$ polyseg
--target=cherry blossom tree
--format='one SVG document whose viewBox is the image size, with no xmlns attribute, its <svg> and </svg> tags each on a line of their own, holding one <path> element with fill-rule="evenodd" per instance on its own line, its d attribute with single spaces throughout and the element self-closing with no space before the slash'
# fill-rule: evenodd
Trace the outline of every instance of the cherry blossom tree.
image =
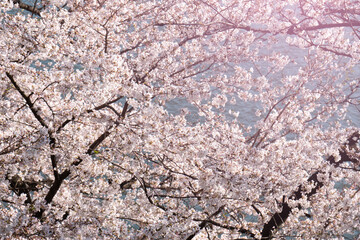
<svg viewBox="0 0 360 240">
<path fill-rule="evenodd" d="M 3 0 L 0 4 L 0 95 L 0 197 L 1 201 L 0 234 L 6 239 L 78 239 L 82 238 L 117 239 L 222 239 L 341 238 L 360 230 L 360 157 L 358 148 L 359 126 L 347 121 L 348 108 L 358 109 L 360 80 L 356 75 L 360 57 L 360 2 L 353 0 L 165 0 L 33 0 Z M 254 116 L 252 124 L 243 120 L 249 115 Z M 175 105 L 179 101 L 185 101 L 185 105 Z"/>
</svg>

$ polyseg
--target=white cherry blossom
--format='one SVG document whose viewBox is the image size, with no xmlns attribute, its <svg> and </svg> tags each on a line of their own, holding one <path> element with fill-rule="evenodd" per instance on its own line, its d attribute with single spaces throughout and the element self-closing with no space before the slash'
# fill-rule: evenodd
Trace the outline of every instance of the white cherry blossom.
<svg viewBox="0 0 360 240">
<path fill-rule="evenodd" d="M 360 3 L 350 0 L 314 1 L 310 0 L 265 1 L 215 0 L 110 0 L 88 1 L 84 0 L 42 1 L 5 0 L 0 2 L 0 235 L 7 239 L 91 239 L 279 239 L 290 237 L 301 239 L 329 239 L 358 234 L 360 213 L 359 209 L 360 187 L 359 125 L 346 124 L 348 109 L 359 115 L 360 82 L 358 76 L 360 49 Z"/>
</svg>

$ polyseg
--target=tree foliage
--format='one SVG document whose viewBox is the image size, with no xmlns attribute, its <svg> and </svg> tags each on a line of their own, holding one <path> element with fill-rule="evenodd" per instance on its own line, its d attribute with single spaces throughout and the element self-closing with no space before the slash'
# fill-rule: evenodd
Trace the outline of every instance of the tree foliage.
<svg viewBox="0 0 360 240">
<path fill-rule="evenodd" d="M 360 2 L 353 0 L 266 0 L 87 0 L 37 1 L 5 0 L 0 2 L 0 134 L 0 195 L 1 203 L 0 232 L 5 238 L 20 239 L 62 238 L 149 239 L 265 239 L 289 237 L 300 238 L 339 238 L 360 229 L 360 160 L 358 147 L 359 127 L 346 121 L 347 110 L 359 107 L 359 79 L 352 73 L 359 67 L 360 51 Z M 255 122 L 248 124 L 244 119 L 251 114 Z M 175 105 L 177 101 L 186 101 L 187 107 Z M 246 112 L 250 105 L 253 112 Z"/>
</svg>

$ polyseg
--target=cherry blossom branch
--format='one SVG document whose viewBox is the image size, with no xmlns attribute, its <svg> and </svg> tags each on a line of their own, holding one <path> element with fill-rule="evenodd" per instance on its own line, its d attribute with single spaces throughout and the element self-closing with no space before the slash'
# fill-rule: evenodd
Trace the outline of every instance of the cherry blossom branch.
<svg viewBox="0 0 360 240">
<path fill-rule="evenodd" d="M 34 102 L 32 102 L 30 98 L 31 94 L 29 96 L 25 94 L 25 93 L 20 87 L 17 83 L 14 78 L 10 73 L 6 72 L 7 77 L 8 77 L 15 88 L 18 91 L 29 107 L 34 116 L 42 126 L 46 128 L 48 133 L 50 149 L 53 150 L 55 149 L 56 141 L 53 135 L 53 132 L 49 129 L 48 125 L 45 121 L 40 115 L 38 110 L 34 106 Z M 58 172 L 56 155 L 51 153 L 50 157 L 53 169 L 55 180 L 55 181 L 59 178 L 59 174 Z"/>
<path fill-rule="evenodd" d="M 41 9 L 37 8 L 36 7 L 35 3 L 34 6 L 31 6 L 24 3 L 20 0 L 13 0 L 14 5 L 15 4 L 18 4 L 19 6 L 19 8 L 26 10 L 32 13 L 33 14 L 40 16 L 41 13 Z"/>
<path fill-rule="evenodd" d="M 58 133 L 69 123 L 75 120 L 75 116 L 74 116 L 70 119 L 68 119 L 63 122 L 58 128 L 56 131 L 56 133 Z"/>
<path fill-rule="evenodd" d="M 100 110 L 107 107 L 113 103 L 114 103 L 122 99 L 123 97 L 124 96 L 119 96 L 115 98 L 114 99 L 107 102 L 98 106 L 93 109 L 87 110 L 87 113 L 90 113 L 94 111 L 95 110 Z"/>
<path fill-rule="evenodd" d="M 162 157 L 157 155 L 157 161 L 152 158 L 151 156 L 145 155 L 144 155 L 149 161 L 153 162 L 162 166 L 171 173 L 182 175 L 194 180 L 198 180 L 199 179 L 195 177 L 184 172 L 185 171 L 180 172 L 171 168 L 164 163 L 165 159 L 171 160 L 166 156 L 164 154 Z"/>
<path fill-rule="evenodd" d="M 343 56 L 347 57 L 352 58 L 352 55 L 336 51 L 332 49 L 326 48 L 328 47 L 320 46 L 318 47 L 325 51 L 331 52 L 337 55 L 342 56 Z M 313 44 L 311 45 L 316 46 L 317 46 L 319 45 Z"/>
<path fill-rule="evenodd" d="M 62 173 L 57 175 L 58 176 L 53 182 L 46 196 L 45 195 L 45 200 L 46 204 L 50 204 L 57 193 L 61 186 L 63 181 L 69 176 L 71 172 L 69 168 Z M 40 210 L 34 214 L 34 218 L 35 217 L 39 219 L 42 219 L 45 209 L 44 208 L 40 208 Z M 80 159 L 79 157 L 78 159 L 70 165 L 74 166 L 78 166 L 82 161 L 81 157 Z"/>
<path fill-rule="evenodd" d="M 289 26 L 285 33 L 291 35 L 296 35 L 302 31 L 315 31 L 325 29 L 337 28 L 346 27 L 355 27 L 360 26 L 360 21 L 352 20 L 346 22 L 338 23 L 320 24 L 312 26 L 296 26 L 299 24 L 296 24 Z M 222 25 L 215 30 L 211 32 L 206 32 L 208 33 L 204 35 L 209 35 L 233 29 L 238 29 L 246 31 L 251 31 L 257 33 L 278 34 L 280 33 L 274 33 L 269 30 L 252 27 L 244 25 L 232 24 L 227 24 L 223 23 Z M 176 23 L 157 23 L 156 26 L 179 25 L 179 26 L 194 25 L 199 25 L 203 26 L 203 24 Z M 179 43 L 183 44 L 183 42 L 195 39 L 204 36 L 202 35 L 193 35 L 195 36 L 186 38 Z"/>
<path fill-rule="evenodd" d="M 299 32 L 304 31 L 315 31 L 325 29 L 338 28 L 345 27 L 349 27 L 360 26 L 360 21 L 359 21 L 349 20 L 351 21 L 340 23 L 334 23 L 324 24 L 320 24 L 313 26 L 303 27 L 299 26 L 298 28 L 294 27 L 289 29 L 287 32 L 287 34 L 293 35 Z"/>
<path fill-rule="evenodd" d="M 141 186 L 144 191 L 145 195 L 149 202 L 150 203 L 155 206 L 163 210 L 163 211 L 167 211 L 167 208 L 158 204 L 153 201 L 147 190 L 147 185 L 148 185 L 143 178 L 139 178 L 141 179 L 138 179 L 141 185 Z"/>
<path fill-rule="evenodd" d="M 149 223 L 150 222 L 142 221 L 137 219 L 126 217 L 116 217 L 119 219 L 123 220 L 127 220 L 135 222 L 142 224 L 148 225 Z"/>
<path fill-rule="evenodd" d="M 274 231 L 276 231 L 287 219 L 291 213 L 292 209 L 287 202 L 283 202 L 281 205 L 282 207 L 282 211 L 278 213 L 275 213 L 269 221 L 265 224 L 261 233 L 261 239 L 272 239 L 273 237 L 272 235 Z M 311 189 L 311 192 L 305 194 L 307 198 L 308 199 L 317 192 L 317 190 L 321 188 L 324 184 L 318 180 L 318 174 L 321 172 L 317 171 L 308 178 L 307 182 L 311 183 L 311 182 L 315 184 L 315 187 Z M 291 195 L 289 199 L 294 200 L 294 201 L 299 200 L 302 196 L 303 193 L 302 186 L 299 186 L 297 191 Z"/>
<path fill-rule="evenodd" d="M 330 14 L 335 13 L 346 14 L 350 14 L 359 15 L 360 13 L 360 9 L 354 8 L 347 8 L 345 9 L 328 9 L 328 13 Z"/>
<path fill-rule="evenodd" d="M 5 147 L 1 150 L 0 151 L 0 157 L 1 155 L 5 155 L 7 154 L 15 151 L 21 148 L 22 146 L 22 139 L 19 139 L 16 143 L 12 142 L 8 143 L 6 147 Z M 5 140 L 6 142 L 8 141 L 6 140 Z"/>
<path fill-rule="evenodd" d="M 251 238 L 255 238 L 255 234 L 248 230 L 244 228 L 240 228 L 233 226 L 228 225 L 224 225 L 213 220 L 209 219 L 202 220 L 200 219 L 192 219 L 195 221 L 201 221 L 207 223 L 205 224 L 209 224 L 222 228 L 227 229 L 233 231 L 239 232 L 240 233 L 245 234 L 251 237 Z"/>
<path fill-rule="evenodd" d="M 283 201 L 282 208 L 281 212 L 275 213 L 267 223 L 265 224 L 261 233 L 261 239 L 273 239 L 273 232 L 277 230 L 287 219 L 291 213 L 293 208 L 291 208 L 288 203 Z M 307 183 L 312 183 L 316 185 L 309 192 L 305 192 L 300 184 L 297 191 L 292 194 L 289 198 L 290 199 L 295 201 L 301 199 L 302 195 L 305 195 L 307 199 L 316 194 L 319 189 L 323 186 L 323 183 L 319 180 L 318 175 L 322 173 L 321 171 L 317 171 L 308 178 Z M 330 164 L 334 165 L 334 167 L 339 167 L 340 164 L 344 162 L 352 162 L 355 160 L 350 158 L 346 152 L 340 149 L 340 161 L 336 162 L 334 156 L 330 156 L 327 160 Z M 360 134 L 357 131 L 348 138 L 347 144 L 346 142 L 345 145 L 350 146 L 356 145 L 359 140 Z M 360 162 L 360 159 L 355 161 Z M 300 204 L 298 207 L 301 208 Z"/>
<path fill-rule="evenodd" d="M 121 55 L 128 52 L 138 48 L 142 44 L 144 40 L 143 39 L 141 40 L 135 45 L 129 48 L 124 49 L 120 51 L 120 55 Z"/>
<path fill-rule="evenodd" d="M 221 13 L 223 11 L 233 6 L 226 7 L 228 8 L 222 10 L 221 12 L 216 9 L 215 7 L 208 3 L 203 1 L 204 0 L 198 0 L 201 2 L 205 5 L 209 7 L 214 11 L 216 12 L 216 15 L 214 16 L 215 18 L 217 14 L 218 15 L 222 17 L 225 21 L 231 24 L 233 24 L 233 22 L 231 21 Z"/>
<path fill-rule="evenodd" d="M 104 133 L 103 133 L 91 144 L 86 153 L 89 155 L 92 155 L 93 154 L 95 149 L 110 135 L 110 132 L 108 128 L 107 131 L 106 129 Z"/>
<path fill-rule="evenodd" d="M 61 186 L 63 181 L 70 175 L 71 171 L 70 169 L 66 169 L 63 173 L 59 174 L 56 169 L 57 169 L 56 162 L 51 158 L 54 171 L 55 179 L 48 193 L 45 198 L 45 200 L 47 204 L 51 203 L 54 197 L 57 193 Z M 95 149 L 110 135 L 110 129 L 108 129 L 103 133 L 91 144 L 86 152 L 86 154 L 91 155 L 93 154 Z M 41 219 L 43 214 L 44 210 L 42 207 L 38 212 L 36 212 L 34 216 L 39 219 Z M 128 110 L 128 103 L 126 102 L 123 109 L 121 116 L 124 118 Z M 83 160 L 79 158 L 70 165 L 74 166 L 78 166 Z M 116 122 L 114 127 L 118 126 L 119 122 Z M 116 102 L 115 99 L 111 101 L 109 102 Z M 106 107 L 101 105 L 101 108 Z M 121 98 L 119 97 L 118 101 Z"/>
<path fill-rule="evenodd" d="M 38 111 L 34 106 L 34 104 L 29 97 L 31 94 L 29 96 L 24 93 L 24 92 L 19 86 L 12 75 L 8 72 L 5 73 L 15 88 L 20 94 L 25 101 L 26 103 L 29 107 L 34 116 L 42 126 L 48 129 L 48 126 L 38 112 Z"/>
<path fill-rule="evenodd" d="M 207 219 L 203 220 L 202 221 L 199 225 L 199 229 L 197 230 L 189 236 L 185 239 L 187 240 L 190 240 L 194 238 L 202 229 L 206 227 L 206 226 L 209 222 L 211 219 L 212 218 L 218 215 L 225 207 L 225 205 L 222 205 L 217 211 L 210 215 Z"/>
<path fill-rule="evenodd" d="M 93 109 L 86 110 L 87 113 L 91 113 L 95 111 L 100 110 L 104 108 L 108 108 L 114 112 L 115 112 L 116 115 L 118 115 L 118 117 L 122 117 L 122 115 L 120 114 L 111 106 L 110 105 L 118 101 L 123 98 L 123 96 L 119 96 L 115 98 L 114 99 L 107 102 L 98 106 Z M 70 119 L 68 119 L 63 122 L 57 129 L 56 132 L 58 133 L 69 123 L 75 120 L 76 117 L 74 116 Z"/>
</svg>

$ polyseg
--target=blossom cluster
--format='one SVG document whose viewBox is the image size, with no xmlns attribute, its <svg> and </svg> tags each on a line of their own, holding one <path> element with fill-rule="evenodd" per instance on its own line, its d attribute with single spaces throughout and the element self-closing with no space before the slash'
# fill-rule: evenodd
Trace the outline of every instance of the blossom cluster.
<svg viewBox="0 0 360 240">
<path fill-rule="evenodd" d="M 238 238 L 261 239 L 281 238 L 294 236 L 300 239 L 321 238 L 339 238 L 360 229 L 360 180 L 359 125 L 348 123 L 347 110 L 360 108 L 360 82 L 356 75 L 360 57 L 360 3 L 350 0 L 314 1 L 310 0 L 147 0 L 103 0 L 21 1 L 10 0 L 0 2 L 0 235 L 9 239 L 49 238 L 58 239 L 234 239 Z"/>
</svg>

